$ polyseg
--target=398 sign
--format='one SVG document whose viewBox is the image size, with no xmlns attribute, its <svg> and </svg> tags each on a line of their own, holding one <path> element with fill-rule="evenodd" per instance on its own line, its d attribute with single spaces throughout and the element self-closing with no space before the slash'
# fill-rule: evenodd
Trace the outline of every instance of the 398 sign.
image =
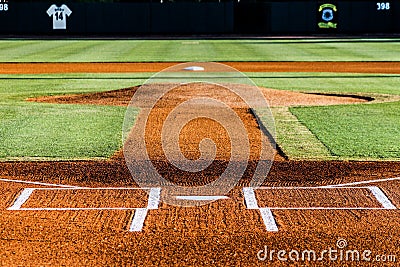
<svg viewBox="0 0 400 267">
<path fill-rule="evenodd" d="M 378 2 L 376 3 L 377 9 L 378 11 L 389 10 L 390 10 L 391 6 L 390 2 Z"/>
<path fill-rule="evenodd" d="M 0 12 L 5 12 L 9 10 L 8 0 L 0 0 Z"/>
</svg>

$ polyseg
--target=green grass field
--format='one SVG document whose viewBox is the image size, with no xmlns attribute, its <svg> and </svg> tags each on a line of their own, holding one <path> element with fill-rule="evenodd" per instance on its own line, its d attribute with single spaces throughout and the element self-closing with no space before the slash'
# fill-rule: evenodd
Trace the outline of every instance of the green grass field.
<svg viewBox="0 0 400 267">
<path fill-rule="evenodd" d="M 109 157 L 122 146 L 121 135 L 122 125 L 125 109 L 120 107 L 84 105 L 62 105 L 25 102 L 25 98 L 48 95 L 73 94 L 113 90 L 142 84 L 152 73 L 128 74 L 89 74 L 0 75 L 0 160 L 41 159 L 81 159 Z M 142 41 L 130 40 L 108 41 L 38 41 L 0 40 L 0 62 L 90 62 L 165 61 L 400 61 L 400 40 L 204 40 Z M 400 160 L 400 102 L 319 107 L 296 107 L 282 112 L 276 109 L 277 140 L 290 158 L 394 160 Z M 400 75 L 332 73 L 245 73 L 259 85 L 271 88 L 308 92 L 375 95 L 389 95 L 400 96 Z M 307 127 L 310 134 L 303 139 L 304 145 L 299 146 L 299 140 L 290 135 L 290 130 Z M 297 118 L 297 124 L 286 123 L 288 115 Z"/>
<path fill-rule="evenodd" d="M 36 40 L 23 41 L 19 40 L 4 40 L 0 42 L 0 62 L 150 62 L 167 61 L 176 62 L 199 61 L 399 61 L 400 39 L 322 39 L 288 40 L 282 39 L 280 40 L 116 40 L 112 41 L 106 40 L 50 40 L 46 41 Z"/>
</svg>

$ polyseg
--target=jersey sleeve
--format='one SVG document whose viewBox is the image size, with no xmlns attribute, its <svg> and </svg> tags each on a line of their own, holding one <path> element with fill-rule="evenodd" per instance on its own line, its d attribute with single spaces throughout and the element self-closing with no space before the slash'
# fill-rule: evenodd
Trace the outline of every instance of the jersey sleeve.
<svg viewBox="0 0 400 267">
<path fill-rule="evenodd" d="M 68 16 L 70 16 L 72 12 L 68 7 L 69 6 L 67 6 L 63 4 L 61 7 L 63 9 L 64 9 L 65 14 Z"/>
<path fill-rule="evenodd" d="M 57 5 L 52 4 L 54 5 L 51 5 L 49 9 L 47 11 L 48 16 L 52 16 L 54 13 L 56 6 Z"/>
</svg>

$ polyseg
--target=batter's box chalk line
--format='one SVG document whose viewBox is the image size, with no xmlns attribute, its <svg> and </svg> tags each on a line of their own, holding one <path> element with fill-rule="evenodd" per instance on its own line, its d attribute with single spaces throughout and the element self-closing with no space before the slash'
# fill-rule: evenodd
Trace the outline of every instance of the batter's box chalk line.
<svg viewBox="0 0 400 267">
<path fill-rule="evenodd" d="M 259 210 L 263 221 L 267 231 L 270 232 L 278 232 L 278 226 L 272 211 L 277 210 L 397 210 L 397 208 L 390 200 L 381 189 L 377 186 L 360 187 L 338 186 L 334 187 L 328 186 L 330 187 L 257 187 L 259 188 L 245 187 L 243 188 L 243 192 L 245 203 L 247 209 Z M 259 205 L 255 194 L 255 190 L 259 191 L 266 190 L 317 190 L 320 189 L 340 189 L 367 189 L 375 198 L 379 203 L 382 207 L 259 207 Z"/>
<path fill-rule="evenodd" d="M 158 209 L 160 201 L 161 188 L 88 188 L 72 187 L 68 188 L 62 187 L 55 188 L 25 188 L 19 195 L 12 204 L 7 210 L 12 211 L 69 211 L 92 210 L 134 210 L 131 220 L 129 224 L 129 232 L 138 232 L 142 231 L 144 224 L 146 218 L 149 210 L 154 210 Z M 149 193 L 146 207 L 142 208 L 113 207 L 109 207 L 95 208 L 97 207 L 89 208 L 48 208 L 44 207 L 40 208 L 24 208 L 22 207 L 29 199 L 34 192 L 40 190 L 44 191 L 45 190 L 149 190 Z"/>
</svg>

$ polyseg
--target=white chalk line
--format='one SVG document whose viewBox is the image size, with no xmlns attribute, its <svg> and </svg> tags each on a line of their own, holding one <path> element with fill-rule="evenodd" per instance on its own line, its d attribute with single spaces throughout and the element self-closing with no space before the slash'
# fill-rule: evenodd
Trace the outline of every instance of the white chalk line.
<svg viewBox="0 0 400 267">
<path fill-rule="evenodd" d="M 129 229 L 130 232 L 138 232 L 142 231 L 144 223 L 145 220 L 147 216 L 148 210 L 153 210 L 158 209 L 159 203 L 160 202 L 161 188 L 150 188 L 150 190 L 148 198 L 148 203 L 146 208 L 141 208 L 135 209 L 135 210 Z"/>
<path fill-rule="evenodd" d="M 82 190 L 89 190 L 87 191 L 94 190 L 150 190 L 153 188 L 143 188 L 125 187 L 101 187 L 97 188 L 85 187 L 73 187 L 69 188 L 35 188 L 36 190 L 47 191 L 65 191 L 69 190 L 73 191 Z"/>
<path fill-rule="evenodd" d="M 143 226 L 147 215 L 148 209 L 146 208 L 138 208 L 140 209 L 136 209 L 131 223 L 129 229 L 130 232 L 138 232 L 142 231 Z"/>
<path fill-rule="evenodd" d="M 264 207 L 273 210 L 371 210 L 394 209 L 398 209 L 389 199 L 378 186 L 360 186 L 356 187 L 352 186 L 341 186 L 339 187 L 259 187 L 255 189 L 260 190 L 321 190 L 321 189 L 325 190 L 340 189 L 358 189 L 369 190 L 373 194 L 376 199 L 383 207 L 358 207 L 360 206 L 354 207 Z"/>
<path fill-rule="evenodd" d="M 277 225 L 274 217 L 271 210 L 267 208 L 260 208 L 259 211 L 260 209 L 261 216 L 263 220 L 266 227 L 266 230 L 270 232 L 278 232 L 278 227 Z"/>
<path fill-rule="evenodd" d="M 319 186 L 318 188 L 325 188 L 340 187 L 344 187 L 357 185 L 366 184 L 376 183 L 383 182 L 400 180 L 400 177 L 395 177 L 393 178 L 388 178 L 372 180 L 367 180 L 356 182 L 344 183 L 340 184 L 323 186 Z"/>
<path fill-rule="evenodd" d="M 255 194 L 254 189 L 255 188 L 249 187 L 244 187 L 243 189 L 243 193 L 247 209 L 253 209 L 259 210 L 265 226 L 267 231 L 272 232 L 278 232 L 278 227 L 276 224 L 273 214 L 271 210 L 267 208 L 259 208 Z"/>
<path fill-rule="evenodd" d="M 112 207 L 96 208 L 97 207 L 91 208 L 85 208 L 81 207 L 75 208 L 69 207 L 71 208 L 24 208 L 14 209 L 12 210 L 25 211 L 87 211 L 94 210 L 98 211 L 105 210 L 114 210 L 118 211 L 129 210 L 133 210 L 144 209 L 142 208 L 136 208 L 120 207 L 110 208 Z M 9 210 L 11 210 L 10 207 Z"/>
<path fill-rule="evenodd" d="M 75 207 L 55 208 L 47 207 L 25 208 L 20 207 L 27 201 L 34 191 L 64 191 L 101 190 L 145 190 L 150 189 L 150 193 L 149 195 L 147 209 L 157 209 L 160 198 L 160 194 L 161 188 L 25 188 L 14 202 L 12 206 L 8 210 L 34 211 L 68 211 L 91 210 L 135 210 L 141 208 L 123 207 L 87 207 L 89 208 L 81 207 Z"/>
<path fill-rule="evenodd" d="M 147 209 L 158 209 L 159 204 L 160 200 L 161 188 L 151 188 L 150 191 L 148 198 L 148 202 Z"/>
<path fill-rule="evenodd" d="M 27 188 L 25 189 L 24 189 L 14 202 L 12 206 L 7 209 L 9 210 L 20 210 L 21 206 L 27 201 L 35 189 L 31 188 Z"/>
<path fill-rule="evenodd" d="M 83 188 L 81 187 L 68 185 L 60 184 L 56 184 L 46 183 L 30 181 L 18 180 L 8 179 L 0 178 L 0 181 L 5 182 L 9 182 L 20 183 L 29 184 L 45 186 L 50 186 L 64 188 Z"/>
<path fill-rule="evenodd" d="M 180 200 L 184 200 L 201 201 L 212 201 L 225 199 L 229 199 L 230 198 L 226 196 L 222 196 L 200 195 L 189 195 L 187 196 L 176 196 L 175 198 Z"/>
<path fill-rule="evenodd" d="M 396 207 L 389 199 L 379 187 L 375 186 L 372 186 L 368 188 L 370 189 L 370 190 L 375 197 L 382 205 L 385 209 L 397 209 Z"/>
<path fill-rule="evenodd" d="M 400 176 L 395 178 L 392 178 L 376 180 L 365 181 L 338 185 L 314 187 L 260 187 L 256 188 L 244 187 L 243 191 L 245 202 L 247 209 L 258 209 L 260 212 L 267 231 L 274 232 L 279 230 L 274 217 L 272 211 L 277 210 L 351 210 L 397 210 L 397 208 L 389 199 L 379 187 L 375 186 L 354 186 L 354 185 L 375 183 L 376 182 L 400 180 Z M 317 190 L 319 189 L 368 189 L 382 206 L 383 207 L 259 207 L 257 201 L 254 190 Z"/>
<path fill-rule="evenodd" d="M 257 201 L 255 195 L 254 188 L 250 187 L 244 187 L 243 190 L 244 197 L 247 209 L 259 209 Z"/>
<path fill-rule="evenodd" d="M 138 232 L 142 231 L 145 220 L 147 216 L 148 210 L 153 210 L 158 209 L 159 203 L 160 202 L 161 188 L 150 188 L 150 190 L 148 198 L 148 203 L 146 208 L 141 208 L 135 209 L 135 210 L 129 229 L 130 232 Z"/>
</svg>

